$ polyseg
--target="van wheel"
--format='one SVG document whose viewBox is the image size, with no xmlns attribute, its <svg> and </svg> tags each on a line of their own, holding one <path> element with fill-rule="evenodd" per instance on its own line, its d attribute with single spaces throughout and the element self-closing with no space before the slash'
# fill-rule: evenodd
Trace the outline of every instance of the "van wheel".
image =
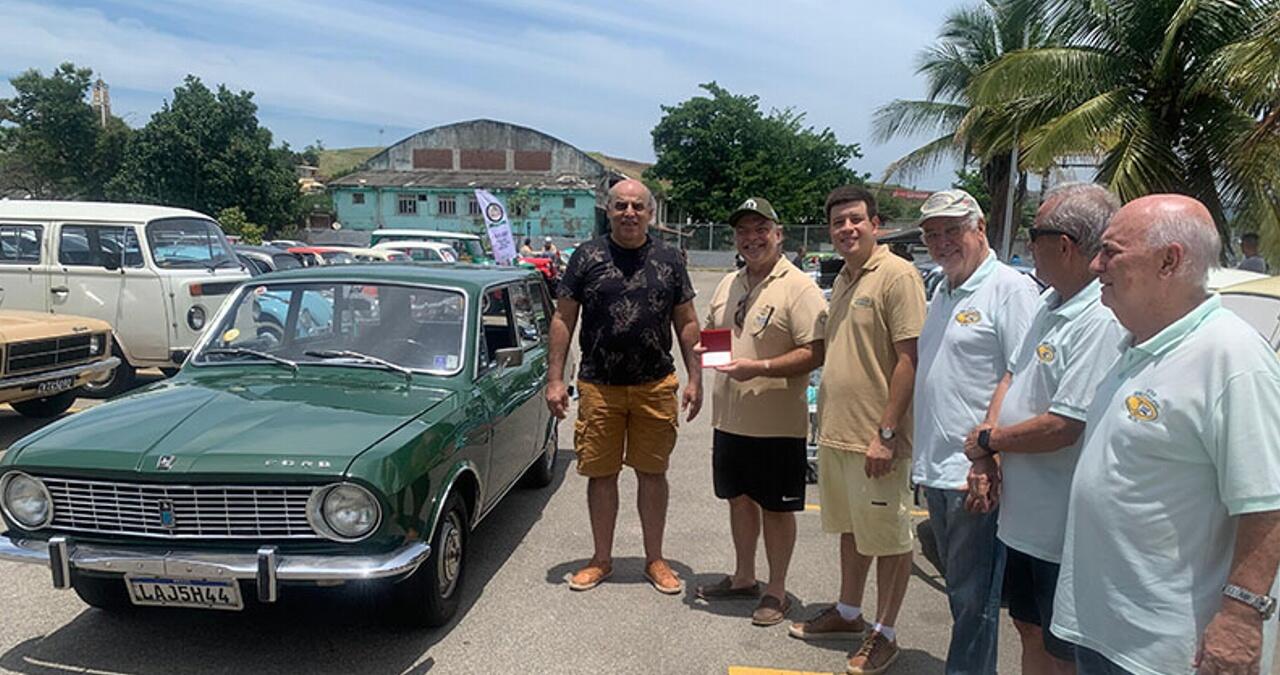
<svg viewBox="0 0 1280 675">
<path fill-rule="evenodd" d="M 61 414 L 71 407 L 80 392 L 74 389 L 51 396 L 11 403 L 11 407 L 24 416 L 34 418 L 45 418 L 54 417 Z"/>
<path fill-rule="evenodd" d="M 430 556 L 412 575 L 392 587 L 390 619 L 396 624 L 414 627 L 439 627 L 449 622 L 458 611 L 465 575 L 466 549 L 470 536 L 466 506 L 459 494 L 453 492 L 447 499 L 432 537 Z"/>
<path fill-rule="evenodd" d="M 522 480 L 522 486 L 532 488 L 541 488 L 550 485 L 554 478 L 554 468 L 558 445 L 558 424 L 553 424 L 540 456 L 527 470 Z"/>
<path fill-rule="evenodd" d="M 136 371 L 128 362 L 123 354 L 117 347 L 113 347 L 113 355 L 119 358 L 121 362 L 110 374 L 100 379 L 88 381 L 83 387 L 83 395 L 90 398 L 104 399 L 113 397 L 135 387 L 136 377 Z"/>
</svg>

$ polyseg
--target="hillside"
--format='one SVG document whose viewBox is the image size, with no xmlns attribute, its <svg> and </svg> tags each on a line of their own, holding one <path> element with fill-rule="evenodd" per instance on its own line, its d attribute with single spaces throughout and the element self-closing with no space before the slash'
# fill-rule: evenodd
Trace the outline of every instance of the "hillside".
<svg viewBox="0 0 1280 675">
<path fill-rule="evenodd" d="M 380 147 L 355 147 L 349 148 L 326 149 L 320 152 L 319 171 L 321 181 L 349 171 L 384 149 Z"/>
</svg>

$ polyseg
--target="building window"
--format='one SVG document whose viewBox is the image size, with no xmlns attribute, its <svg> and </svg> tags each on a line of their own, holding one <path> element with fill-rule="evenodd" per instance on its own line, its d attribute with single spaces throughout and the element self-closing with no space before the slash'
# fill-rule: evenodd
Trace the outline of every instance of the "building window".
<svg viewBox="0 0 1280 675">
<path fill-rule="evenodd" d="M 416 215 L 417 211 L 417 199 L 412 195 L 403 195 L 398 197 L 398 215 Z"/>
<path fill-rule="evenodd" d="M 562 208 L 566 210 L 576 209 L 576 197 L 563 197 L 563 203 Z"/>
<path fill-rule="evenodd" d="M 361 205 L 365 204 L 365 193 L 353 193 L 352 196 L 352 205 Z"/>
<path fill-rule="evenodd" d="M 456 215 L 457 211 L 457 204 L 456 197 L 452 196 L 439 196 L 437 203 L 437 211 L 439 215 Z"/>
<path fill-rule="evenodd" d="M 430 197 L 427 193 L 419 193 L 417 196 L 417 201 L 422 202 L 428 202 Z"/>
<path fill-rule="evenodd" d="M 468 215 L 481 215 L 480 205 L 477 199 L 473 196 L 468 199 Z"/>
</svg>

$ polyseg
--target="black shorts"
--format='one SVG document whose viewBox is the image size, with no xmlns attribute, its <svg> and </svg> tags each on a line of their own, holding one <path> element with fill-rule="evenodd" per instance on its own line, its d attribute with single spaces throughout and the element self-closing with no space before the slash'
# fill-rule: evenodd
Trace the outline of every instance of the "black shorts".
<svg viewBox="0 0 1280 675">
<path fill-rule="evenodd" d="M 1054 636 L 1051 631 L 1054 596 L 1060 569 L 1059 564 L 1040 559 L 1008 547 L 1005 572 L 1004 589 L 1010 615 L 1013 619 L 1042 627 L 1045 650 L 1056 658 L 1066 661 L 1074 661 L 1074 645 Z"/>
<path fill-rule="evenodd" d="M 780 512 L 804 510 L 806 482 L 805 478 L 808 465 L 806 439 L 787 437 L 751 437 L 715 430 L 713 437 L 713 482 L 716 496 L 722 499 L 734 498 L 745 494 L 766 510 Z"/>
</svg>

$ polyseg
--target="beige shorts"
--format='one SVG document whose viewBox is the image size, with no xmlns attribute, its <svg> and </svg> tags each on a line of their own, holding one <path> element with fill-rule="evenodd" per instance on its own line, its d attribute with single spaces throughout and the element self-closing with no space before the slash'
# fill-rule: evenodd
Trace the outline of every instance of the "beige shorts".
<svg viewBox="0 0 1280 675">
<path fill-rule="evenodd" d="M 890 473 L 879 478 L 868 478 L 865 473 L 866 454 L 820 446 L 818 459 L 821 518 L 824 531 L 832 533 L 852 533 L 858 553 L 865 556 L 888 556 L 904 554 L 913 550 L 914 535 L 911 518 L 913 495 L 910 482 L 911 459 L 905 458 L 896 460 Z"/>
<path fill-rule="evenodd" d="M 579 474 L 593 478 L 611 476 L 619 473 L 624 464 L 642 473 L 661 474 L 666 472 L 670 455 L 676 443 L 678 422 L 677 377 L 674 373 L 661 380 L 640 385 L 624 386 L 579 382 L 578 416 L 575 426 L 575 443 Z"/>
</svg>

